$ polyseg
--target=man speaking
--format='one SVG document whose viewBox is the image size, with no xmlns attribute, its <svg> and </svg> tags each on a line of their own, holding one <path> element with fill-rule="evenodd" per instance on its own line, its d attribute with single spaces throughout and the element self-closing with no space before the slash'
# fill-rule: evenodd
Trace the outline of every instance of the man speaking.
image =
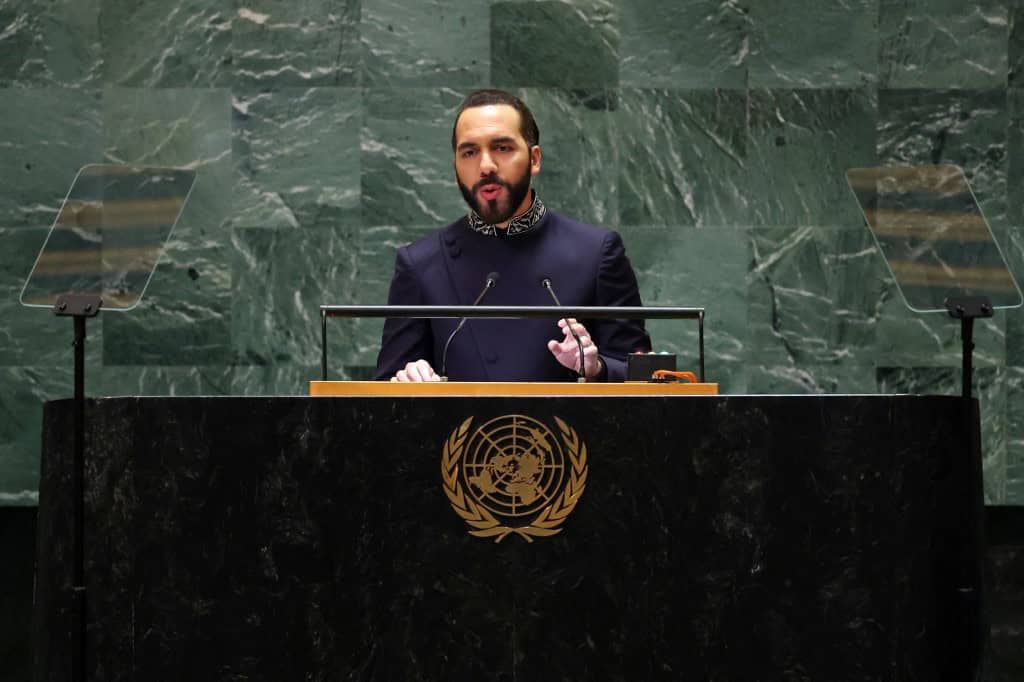
<svg viewBox="0 0 1024 682">
<path fill-rule="evenodd" d="M 555 298 L 564 306 L 641 306 L 636 277 L 617 233 L 577 222 L 547 210 L 530 183 L 541 167 L 539 131 L 530 109 L 515 96 L 500 90 L 481 90 L 465 98 L 456 116 L 452 136 L 456 181 L 471 210 L 467 216 L 398 251 L 388 301 L 389 305 L 553 305 Z M 385 323 L 375 378 L 402 381 L 439 381 L 442 373 L 454 381 L 560 381 L 582 376 L 592 379 L 622 380 L 628 352 L 650 350 L 651 345 L 642 321 L 615 320 L 473 319 L 460 330 L 458 319 L 388 319 Z M 584 360 L 580 369 L 580 344 Z"/>
</svg>

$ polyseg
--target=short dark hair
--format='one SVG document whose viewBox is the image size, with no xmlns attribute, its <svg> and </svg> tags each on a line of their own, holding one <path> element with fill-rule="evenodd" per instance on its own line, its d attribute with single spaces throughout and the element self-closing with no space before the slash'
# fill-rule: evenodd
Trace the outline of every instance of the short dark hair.
<svg viewBox="0 0 1024 682">
<path fill-rule="evenodd" d="M 463 100 L 456 115 L 452 131 L 452 150 L 456 149 L 456 130 L 459 119 L 464 111 L 470 108 L 492 105 L 509 105 L 520 114 L 520 132 L 530 148 L 539 144 L 540 133 L 532 113 L 525 103 L 517 97 L 505 91 L 497 89 L 484 89 L 472 93 Z"/>
</svg>

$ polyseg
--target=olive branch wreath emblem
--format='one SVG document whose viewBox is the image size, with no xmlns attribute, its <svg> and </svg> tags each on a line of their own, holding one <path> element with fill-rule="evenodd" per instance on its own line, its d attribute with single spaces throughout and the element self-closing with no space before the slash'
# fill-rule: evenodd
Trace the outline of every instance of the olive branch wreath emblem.
<svg viewBox="0 0 1024 682">
<path fill-rule="evenodd" d="M 441 462 L 441 471 L 444 491 L 456 513 L 473 529 L 468 532 L 474 536 L 484 538 L 493 537 L 496 543 L 513 533 L 532 543 L 535 537 L 549 537 L 561 532 L 561 525 L 573 510 L 584 491 L 588 472 L 586 445 L 581 442 L 576 432 L 556 415 L 555 420 L 561 432 L 571 465 L 570 477 L 561 494 L 553 503 L 547 506 L 527 525 L 512 527 L 504 525 L 489 510 L 465 493 L 459 481 L 459 467 L 473 417 L 468 418 L 452 432 L 444 444 Z"/>
</svg>

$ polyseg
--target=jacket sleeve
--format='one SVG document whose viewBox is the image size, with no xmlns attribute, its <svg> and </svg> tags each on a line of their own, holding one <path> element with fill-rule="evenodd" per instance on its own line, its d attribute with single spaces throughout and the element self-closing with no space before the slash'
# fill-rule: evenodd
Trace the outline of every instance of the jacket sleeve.
<svg viewBox="0 0 1024 682">
<path fill-rule="evenodd" d="M 388 318 L 385 322 L 375 375 L 376 380 L 388 380 L 408 363 L 420 359 L 425 359 L 433 364 L 433 341 L 429 321 L 424 319 L 397 319 Z M 421 286 L 407 247 L 402 247 L 397 252 L 394 272 L 388 296 L 388 305 L 421 305 L 423 299 Z"/>
<path fill-rule="evenodd" d="M 647 352 L 651 350 L 651 342 L 643 320 L 597 320 L 588 325 L 600 355 L 607 369 L 606 380 L 619 381 L 625 379 L 627 354 L 634 351 Z M 600 306 L 642 306 L 635 273 L 626 254 L 621 237 L 614 231 L 605 238 L 602 248 L 602 258 L 596 282 L 596 304 Z"/>
</svg>

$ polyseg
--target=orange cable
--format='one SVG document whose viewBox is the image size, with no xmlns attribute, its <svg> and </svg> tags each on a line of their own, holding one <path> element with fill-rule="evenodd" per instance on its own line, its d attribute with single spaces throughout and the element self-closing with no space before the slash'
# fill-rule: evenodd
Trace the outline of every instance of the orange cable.
<svg viewBox="0 0 1024 682">
<path fill-rule="evenodd" d="M 659 379 L 664 380 L 670 378 L 674 378 L 680 381 L 685 381 L 691 383 L 698 383 L 698 378 L 693 372 L 685 371 L 674 371 L 661 369 L 663 370 L 655 370 L 652 374 L 652 379 Z"/>
</svg>

